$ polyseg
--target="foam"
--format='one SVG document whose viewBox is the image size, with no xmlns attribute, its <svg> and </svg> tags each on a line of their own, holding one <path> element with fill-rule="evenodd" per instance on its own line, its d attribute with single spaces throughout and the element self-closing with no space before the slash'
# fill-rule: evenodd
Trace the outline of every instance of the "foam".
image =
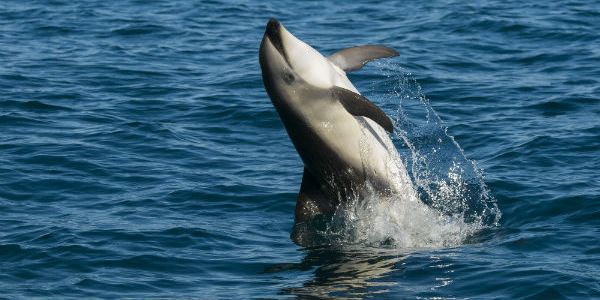
<svg viewBox="0 0 600 300">
<path fill-rule="evenodd" d="M 374 102 L 397 107 L 395 141 L 400 151 L 404 153 L 403 158 L 395 157 L 389 163 L 398 164 L 396 169 L 404 170 L 404 165 L 408 167 L 409 179 L 403 174 L 393 175 L 403 188 L 393 195 L 381 196 L 368 186 L 360 192 L 361 196 L 343 201 L 324 231 L 319 234 L 331 245 L 343 246 L 358 245 L 392 248 L 435 248 L 456 246 L 464 243 L 472 236 L 483 229 L 498 225 L 501 214 L 483 179 L 483 174 L 473 161 L 466 158 L 463 151 L 456 141 L 448 134 L 439 117 L 434 111 L 415 80 L 398 66 L 384 62 L 375 64 L 389 78 L 384 83 L 387 92 Z M 382 90 L 374 84 L 372 90 Z M 413 184 L 406 184 L 407 179 Z"/>
</svg>

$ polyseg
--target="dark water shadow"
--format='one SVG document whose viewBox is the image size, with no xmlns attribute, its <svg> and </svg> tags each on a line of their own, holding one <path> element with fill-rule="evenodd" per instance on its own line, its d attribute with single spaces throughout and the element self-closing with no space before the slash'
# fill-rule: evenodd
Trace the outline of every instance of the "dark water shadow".
<svg viewBox="0 0 600 300">
<path fill-rule="evenodd" d="M 407 257 L 406 252 L 390 249 L 377 249 L 371 248 L 349 249 L 319 248 L 317 249 L 308 249 L 302 262 L 295 264 L 280 264 L 267 268 L 264 272 L 282 272 L 295 270 L 306 271 L 313 270 L 313 276 L 299 287 L 285 287 L 279 292 L 283 295 L 295 296 L 299 299 L 346 299 L 362 298 L 367 295 L 371 296 L 389 291 L 393 286 L 398 284 L 397 277 L 392 274 L 401 270 L 399 263 Z"/>
</svg>

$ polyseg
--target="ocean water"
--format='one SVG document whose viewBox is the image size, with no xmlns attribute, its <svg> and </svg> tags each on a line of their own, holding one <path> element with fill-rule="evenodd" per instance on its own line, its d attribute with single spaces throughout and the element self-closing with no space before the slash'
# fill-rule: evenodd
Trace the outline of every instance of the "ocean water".
<svg viewBox="0 0 600 300">
<path fill-rule="evenodd" d="M 308 299 L 331 298 L 432 299 L 600 299 L 600 4 L 596 1 L 375 1 L 360 1 L 329 3 L 293 1 L 5 1 L 0 2 L 0 298 L 91 298 Z M 395 119 L 396 129 L 393 139 L 419 192 L 419 202 L 385 201 L 376 197 L 341 208 L 332 219 L 324 241 L 306 248 L 291 241 L 294 208 L 303 166 L 263 88 L 257 52 L 268 18 L 277 17 L 294 34 L 325 54 L 359 44 L 384 44 L 399 50 L 400 57 L 374 62 L 349 76 L 357 88 Z"/>
</svg>

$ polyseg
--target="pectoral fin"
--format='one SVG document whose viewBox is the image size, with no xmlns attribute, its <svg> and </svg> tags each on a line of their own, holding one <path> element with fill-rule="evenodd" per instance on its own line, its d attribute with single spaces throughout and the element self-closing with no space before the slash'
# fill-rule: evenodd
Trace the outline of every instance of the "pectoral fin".
<svg viewBox="0 0 600 300">
<path fill-rule="evenodd" d="M 343 49 L 328 57 L 329 60 L 345 71 L 352 71 L 360 69 L 368 62 L 376 59 L 392 57 L 400 55 L 397 51 L 391 48 L 380 45 L 364 45 Z"/>
<path fill-rule="evenodd" d="M 360 116 L 368 118 L 374 121 L 382 127 L 388 132 L 393 132 L 393 124 L 389 117 L 378 107 L 365 97 L 349 90 L 337 86 L 332 88 L 332 91 L 335 96 L 349 113 L 355 116 Z"/>
</svg>

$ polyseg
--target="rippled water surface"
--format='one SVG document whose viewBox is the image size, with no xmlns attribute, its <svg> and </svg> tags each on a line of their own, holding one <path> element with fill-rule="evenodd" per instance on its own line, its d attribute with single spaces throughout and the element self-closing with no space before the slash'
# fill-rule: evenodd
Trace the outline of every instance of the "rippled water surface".
<svg viewBox="0 0 600 300">
<path fill-rule="evenodd" d="M 0 271 L 0 297 L 199 298 L 460 298 L 548 299 L 600 297 L 600 4 L 594 1 L 437 1 L 427 4 L 417 1 L 331 3 L 291 1 L 1 1 L 0 5 Z M 417 206 L 392 202 L 387 206 L 356 206 L 346 210 L 328 244 L 304 249 L 290 240 L 295 202 L 302 174 L 302 164 L 264 90 L 258 62 L 258 49 L 266 21 L 275 16 L 293 33 L 327 55 L 343 47 L 364 44 L 384 44 L 399 50 L 401 56 L 370 64 L 349 76 L 357 87 L 395 119 L 398 134 L 393 138 L 420 189 L 427 214 Z"/>
</svg>

